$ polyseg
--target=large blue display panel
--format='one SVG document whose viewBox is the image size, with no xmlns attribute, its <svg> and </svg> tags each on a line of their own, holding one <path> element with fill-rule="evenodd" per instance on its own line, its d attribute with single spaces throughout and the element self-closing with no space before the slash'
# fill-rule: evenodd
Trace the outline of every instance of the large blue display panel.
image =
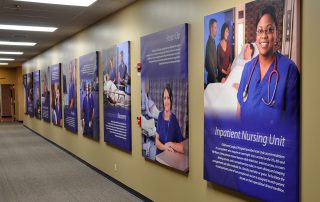
<svg viewBox="0 0 320 202">
<path fill-rule="evenodd" d="M 23 74 L 23 78 L 24 92 L 24 113 L 27 114 L 28 114 L 27 110 L 28 106 L 27 108 L 28 104 L 28 87 L 27 78 L 27 74 Z"/>
<path fill-rule="evenodd" d="M 86 55 L 80 57 L 80 105 L 82 133 L 85 136 L 91 138 L 95 140 L 99 140 L 100 136 L 99 135 L 99 84 L 98 77 L 99 79 L 98 68 L 98 52 L 93 52 Z"/>
<path fill-rule="evenodd" d="M 289 11 L 285 10 L 284 1 L 274 0 L 262 0 L 249 3 L 221 12 L 209 15 L 204 18 L 205 75 L 204 108 L 204 179 L 217 184 L 252 196 L 265 201 L 285 201 L 290 202 L 299 201 L 299 147 L 300 125 L 300 70 L 295 63 L 295 58 L 287 54 L 294 53 L 295 49 L 290 49 L 291 45 L 298 46 L 298 42 L 290 40 L 292 29 L 283 25 L 293 23 L 292 12 L 296 13 L 298 8 Z M 283 36 L 283 32 L 289 34 Z"/>
<path fill-rule="evenodd" d="M 77 60 L 75 59 L 73 60 L 72 60 L 68 63 L 63 64 L 63 90 L 64 98 L 63 96 L 64 102 L 64 127 L 68 130 L 74 133 L 77 133 L 78 129 L 77 108 L 77 73 L 76 75 L 77 69 Z"/>
<path fill-rule="evenodd" d="M 189 138 L 188 131 L 188 24 L 183 24 L 178 26 L 145 36 L 141 37 L 141 60 L 142 64 L 141 81 L 141 107 L 142 145 L 142 153 L 145 158 L 187 173 L 189 168 L 188 159 Z"/>
<path fill-rule="evenodd" d="M 57 126 L 62 127 L 63 123 L 62 111 L 61 86 L 61 63 L 57 64 L 50 67 L 51 73 L 51 112 L 52 123 Z"/>
<path fill-rule="evenodd" d="M 41 100 L 40 93 L 41 95 L 40 82 L 40 70 L 38 70 L 33 72 L 33 96 L 34 114 L 37 119 L 41 119 Z"/>
<path fill-rule="evenodd" d="M 46 67 L 48 68 L 43 68 L 41 71 L 41 94 L 42 112 L 42 119 L 46 122 L 50 123 L 50 92 L 51 80 L 51 76 L 50 67 Z"/>
<path fill-rule="evenodd" d="M 104 120 L 104 140 L 109 144 L 131 153 L 131 96 L 130 53 L 130 49 L 129 42 L 124 42 L 110 48 L 102 51 L 103 69 L 103 80 L 104 84 L 103 91 Z"/>
<path fill-rule="evenodd" d="M 34 108 L 33 97 L 34 99 L 33 90 L 33 72 L 31 72 L 27 74 L 27 113 L 28 113 L 30 117 L 34 117 Z"/>
</svg>

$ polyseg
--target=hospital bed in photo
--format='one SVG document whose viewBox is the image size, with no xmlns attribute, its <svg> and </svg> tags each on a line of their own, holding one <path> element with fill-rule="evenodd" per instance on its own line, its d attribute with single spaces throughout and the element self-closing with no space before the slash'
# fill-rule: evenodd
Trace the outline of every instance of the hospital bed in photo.
<svg viewBox="0 0 320 202">
<path fill-rule="evenodd" d="M 104 85 L 104 98 L 107 99 L 103 101 L 105 102 L 109 102 L 111 104 L 116 106 L 129 107 L 131 103 L 130 98 L 131 96 L 125 93 L 125 91 L 119 90 L 113 82 L 109 80 L 110 81 L 106 81 Z"/>
<path fill-rule="evenodd" d="M 212 83 L 208 84 L 204 92 L 204 107 L 206 112 L 212 114 L 217 117 L 226 117 L 224 116 L 232 117 L 236 117 L 237 107 L 238 102 L 237 98 L 237 94 L 238 90 L 237 87 L 240 83 L 242 72 L 246 63 L 250 60 L 244 60 L 244 47 L 239 55 L 235 58 L 233 62 L 231 67 L 231 71 L 229 75 L 224 83 Z M 255 50 L 252 58 L 258 54 L 258 50 L 255 44 L 253 43 Z"/>
</svg>

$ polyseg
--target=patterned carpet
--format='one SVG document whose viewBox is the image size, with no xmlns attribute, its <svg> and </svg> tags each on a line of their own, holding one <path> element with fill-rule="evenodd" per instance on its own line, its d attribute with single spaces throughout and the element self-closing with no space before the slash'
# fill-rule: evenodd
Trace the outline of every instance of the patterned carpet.
<svg viewBox="0 0 320 202">
<path fill-rule="evenodd" d="M 0 123 L 4 122 L 3 123 L 11 122 L 15 122 L 15 119 L 12 117 L 0 117 Z"/>
<path fill-rule="evenodd" d="M 22 124 L 16 123 L 0 123 L 0 202 L 30 202 L 46 202 L 57 201 L 61 202 L 68 201 L 87 201 L 85 202 L 104 201 L 116 202 L 123 201 L 141 201 L 140 199 L 125 190 L 94 171 L 73 157 L 27 129 Z"/>
</svg>

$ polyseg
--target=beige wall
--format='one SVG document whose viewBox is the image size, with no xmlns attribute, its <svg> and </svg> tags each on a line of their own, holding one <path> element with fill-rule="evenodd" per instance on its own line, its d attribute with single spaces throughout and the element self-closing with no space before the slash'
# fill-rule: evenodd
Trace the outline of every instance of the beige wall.
<svg viewBox="0 0 320 202">
<path fill-rule="evenodd" d="M 93 141 L 80 135 L 73 135 L 65 130 L 35 119 L 24 116 L 24 124 L 68 150 L 131 188 L 156 201 L 253 201 L 249 197 L 212 185 L 203 180 L 203 106 L 198 104 L 203 102 L 203 86 L 203 22 L 204 16 L 219 11 L 248 2 L 244 0 L 232 0 L 228 1 L 208 0 L 196 1 L 188 0 L 184 1 L 178 0 L 141 0 L 128 7 L 47 51 L 41 55 L 23 64 L 23 73 L 30 72 L 60 62 L 66 62 L 92 51 L 100 51 L 113 45 L 127 40 L 131 40 L 132 88 L 132 154 L 128 154 L 105 144 L 103 140 L 103 127 L 100 127 L 100 142 Z M 174 26 L 185 22 L 189 23 L 189 90 L 190 138 L 189 142 L 190 152 L 190 171 L 188 177 L 145 160 L 141 154 L 141 131 L 136 122 L 136 118 L 140 113 L 140 78 L 136 73 L 133 67 L 140 61 L 140 37 L 144 35 Z M 318 187 L 320 164 L 312 158 L 319 153 L 319 122 L 317 116 L 320 112 L 317 106 L 320 101 L 318 90 L 317 76 L 320 75 L 320 69 L 316 64 L 317 53 L 316 44 L 319 33 L 319 27 L 315 26 L 319 17 L 320 1 L 304 1 L 302 7 L 302 121 L 302 138 L 301 189 L 302 201 L 314 201 L 319 198 Z M 114 164 L 117 164 L 118 170 L 114 171 Z M 102 108 L 100 108 L 100 117 L 103 117 Z M 100 119 L 100 126 L 104 121 Z M 102 96 L 100 96 L 100 104 L 102 101 Z"/>
<path fill-rule="evenodd" d="M 16 69 L 14 68 L 0 68 L 0 84 L 16 84 Z"/>
<path fill-rule="evenodd" d="M 16 106 L 15 104 L 16 110 L 16 119 L 20 121 L 22 121 L 24 117 L 23 112 L 24 108 L 24 97 L 23 90 L 24 92 L 23 80 L 22 71 L 22 67 L 18 67 L 17 69 L 16 67 L 16 76 L 15 93 L 16 93 L 15 95 L 16 99 L 15 97 Z"/>
</svg>

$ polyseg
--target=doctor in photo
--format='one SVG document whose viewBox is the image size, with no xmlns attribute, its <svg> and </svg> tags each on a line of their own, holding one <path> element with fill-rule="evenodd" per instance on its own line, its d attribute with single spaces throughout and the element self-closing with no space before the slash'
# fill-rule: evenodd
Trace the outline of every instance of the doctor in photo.
<svg viewBox="0 0 320 202">
<path fill-rule="evenodd" d="M 238 101 L 237 112 L 242 121 L 251 122 L 254 120 L 264 125 L 272 125 L 285 122 L 293 124 L 299 124 L 300 98 L 300 73 L 295 63 L 291 60 L 275 50 L 278 35 L 276 14 L 274 6 L 264 6 L 259 11 L 256 22 L 256 44 L 259 51 L 258 55 L 245 65 L 242 75 L 237 96 Z"/>
</svg>

